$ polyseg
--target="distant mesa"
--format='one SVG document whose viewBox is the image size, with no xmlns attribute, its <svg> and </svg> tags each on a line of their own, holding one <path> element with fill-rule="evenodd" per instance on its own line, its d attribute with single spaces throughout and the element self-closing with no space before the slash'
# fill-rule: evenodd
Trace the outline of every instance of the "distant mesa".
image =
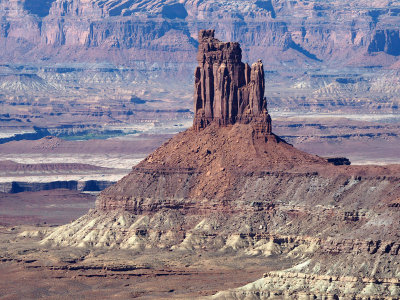
<svg viewBox="0 0 400 300">
<path fill-rule="evenodd" d="M 196 130 L 202 129 L 213 123 L 223 126 L 238 123 L 246 124 L 253 123 L 257 129 L 258 133 L 270 134 L 272 129 L 271 124 L 271 119 L 268 113 L 267 106 L 267 101 L 264 96 L 265 84 L 263 65 L 260 60 L 251 66 L 242 62 L 242 53 L 239 43 L 233 42 L 224 43 L 214 37 L 215 30 L 201 30 L 199 34 L 199 47 L 197 57 L 199 65 L 196 69 L 195 74 L 195 113 L 194 126 Z"/>
</svg>

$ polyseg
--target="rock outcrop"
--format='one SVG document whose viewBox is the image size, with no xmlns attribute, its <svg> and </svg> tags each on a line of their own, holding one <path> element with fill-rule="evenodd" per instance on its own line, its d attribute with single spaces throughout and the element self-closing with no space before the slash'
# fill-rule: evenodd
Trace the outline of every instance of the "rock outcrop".
<svg viewBox="0 0 400 300">
<path fill-rule="evenodd" d="M 241 288 L 218 293 L 210 298 L 216 300 L 241 299 L 324 299 L 328 300 L 351 299 L 376 299 L 391 300 L 398 299 L 396 292 L 400 283 L 399 279 L 395 278 L 370 278 L 366 277 L 317 275 L 293 272 L 279 271 L 264 274 L 264 278 L 260 279 Z"/>
<path fill-rule="evenodd" d="M 271 119 L 268 113 L 266 97 L 264 97 L 265 85 L 263 64 L 260 60 L 251 66 L 242 62 L 242 52 L 239 44 L 230 42 L 226 43 L 220 41 L 214 37 L 214 30 L 201 30 L 199 34 L 199 47 L 197 57 L 199 65 L 196 69 L 195 74 L 195 112 L 194 127 L 198 130 L 204 128 L 213 122 L 219 125 L 225 125 L 238 123 L 242 123 L 246 124 L 251 122 L 255 123 L 259 133 L 271 134 Z"/>
</svg>

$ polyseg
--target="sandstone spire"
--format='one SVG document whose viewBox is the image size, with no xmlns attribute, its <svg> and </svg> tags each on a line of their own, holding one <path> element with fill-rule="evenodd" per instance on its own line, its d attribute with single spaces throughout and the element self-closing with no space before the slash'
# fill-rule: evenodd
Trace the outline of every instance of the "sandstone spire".
<svg viewBox="0 0 400 300">
<path fill-rule="evenodd" d="M 195 74 L 195 93 L 194 97 L 195 111 L 194 126 L 197 131 L 212 123 L 216 123 L 222 126 L 237 123 L 254 123 L 256 131 L 263 134 L 271 134 L 271 119 L 268 113 L 266 99 L 264 96 L 264 91 L 265 87 L 263 65 L 260 60 L 252 65 L 251 67 L 241 61 L 242 57 L 241 50 L 239 43 L 233 42 L 224 43 L 214 38 L 214 30 L 201 30 L 199 34 L 199 46 L 197 58 L 199 65 L 196 69 Z"/>
</svg>

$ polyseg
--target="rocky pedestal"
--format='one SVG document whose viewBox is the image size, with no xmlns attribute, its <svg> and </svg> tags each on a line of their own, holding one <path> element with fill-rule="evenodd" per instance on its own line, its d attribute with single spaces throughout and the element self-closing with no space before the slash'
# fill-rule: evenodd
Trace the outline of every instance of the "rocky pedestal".
<svg viewBox="0 0 400 300">
<path fill-rule="evenodd" d="M 199 34 L 199 47 L 197 57 L 199 65 L 196 69 L 195 74 L 195 93 L 194 97 L 195 111 L 194 128 L 198 130 L 202 129 L 212 123 L 216 123 L 221 126 L 239 123 L 247 124 L 253 123 L 257 133 L 267 134 L 271 134 L 271 119 L 268 113 L 266 97 L 264 97 L 265 83 L 263 65 L 260 60 L 252 65 L 251 67 L 241 61 L 242 57 L 240 45 L 234 42 L 223 43 L 214 37 L 214 30 L 201 30 Z"/>
</svg>

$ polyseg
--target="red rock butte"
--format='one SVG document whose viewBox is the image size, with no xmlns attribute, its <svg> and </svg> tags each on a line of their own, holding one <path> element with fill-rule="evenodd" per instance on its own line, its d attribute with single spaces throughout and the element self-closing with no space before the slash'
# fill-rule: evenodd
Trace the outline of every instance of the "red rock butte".
<svg viewBox="0 0 400 300">
<path fill-rule="evenodd" d="M 194 100 L 195 108 L 194 129 L 200 130 L 206 127 L 211 123 L 215 123 L 221 126 L 239 123 L 247 124 L 252 123 L 258 134 L 271 134 L 271 119 L 268 113 L 267 106 L 267 101 L 264 96 L 265 84 L 263 65 L 260 59 L 250 67 L 247 63 L 242 62 L 242 52 L 239 43 L 233 42 L 224 43 L 214 37 L 215 30 L 201 30 L 199 34 L 199 45 L 197 57 L 199 65 L 196 69 L 195 74 L 195 93 Z"/>
<path fill-rule="evenodd" d="M 271 132 L 271 121 L 264 96 L 264 77 L 263 66 L 260 60 L 251 67 L 241 62 L 241 50 L 238 43 L 223 43 L 214 38 L 214 30 L 201 30 L 199 36 L 198 66 L 195 73 L 195 115 L 193 127 L 176 135 L 135 166 L 130 174 L 124 177 L 116 184 L 103 191 L 96 200 L 96 209 L 100 211 L 110 211 L 121 210 L 136 214 L 153 214 L 161 210 L 206 212 L 219 210 L 234 213 L 239 206 L 248 207 L 254 201 L 260 202 L 262 206 L 269 207 L 279 195 L 283 195 L 288 191 L 297 191 L 294 199 L 303 202 L 331 201 L 330 197 L 322 196 L 327 192 L 324 184 L 313 193 L 309 192 L 310 181 L 314 176 L 320 180 L 334 180 L 340 186 L 355 176 L 374 176 L 391 173 L 391 170 L 345 166 L 336 167 L 323 158 L 298 150 Z M 295 182 L 295 178 L 300 181 L 294 188 L 276 181 L 277 177 L 284 181 Z M 356 194 L 346 193 L 346 199 L 356 199 Z M 374 195 L 374 199 L 391 198 L 388 194 L 378 196 Z M 303 195 L 299 191 L 299 185 L 306 187 Z M 246 200 L 241 204 L 236 203 L 242 197 Z M 260 178 L 266 185 L 261 189 Z M 263 193 L 272 193 L 268 197 Z"/>
<path fill-rule="evenodd" d="M 240 260 L 247 266 L 258 266 L 253 256 L 263 256 L 278 260 L 283 257 L 290 265 L 290 269 L 269 272 L 260 280 L 241 289 L 218 294 L 213 299 L 260 299 L 260 295 L 266 299 L 399 299 L 400 245 L 399 241 L 400 199 L 400 165 L 378 166 L 363 166 L 333 165 L 323 158 L 300 151 L 271 132 L 271 124 L 264 96 L 264 80 L 262 63 L 258 62 L 251 68 L 241 62 L 241 51 L 238 43 L 222 43 L 214 38 L 214 31 L 200 31 L 199 65 L 196 71 L 195 101 L 196 115 L 193 127 L 174 136 L 132 169 L 132 172 L 110 187 L 102 191 L 96 201 L 96 208 L 74 222 L 56 229 L 42 240 L 43 244 L 80 247 L 119 248 L 133 251 L 129 257 L 137 264 L 136 253 L 142 253 L 147 249 L 159 249 L 161 252 L 151 252 L 151 260 L 164 260 L 159 257 L 155 259 L 154 253 L 181 251 L 174 255 L 180 259 L 174 265 L 181 266 L 187 255 L 195 256 L 196 261 L 206 261 L 202 253 L 214 253 L 219 260 L 212 266 L 220 264 L 234 253 L 240 253 Z"/>
</svg>

